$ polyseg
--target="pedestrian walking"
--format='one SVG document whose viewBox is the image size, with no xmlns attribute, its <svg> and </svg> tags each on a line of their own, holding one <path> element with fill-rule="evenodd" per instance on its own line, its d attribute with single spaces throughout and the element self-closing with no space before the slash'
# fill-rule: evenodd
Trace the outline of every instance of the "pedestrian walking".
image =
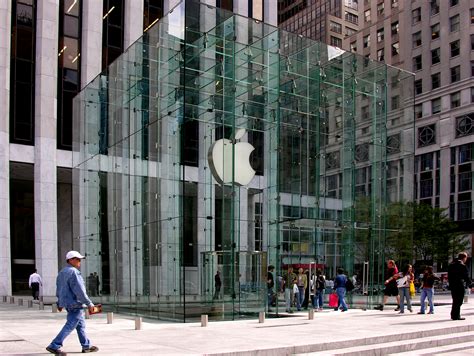
<svg viewBox="0 0 474 356">
<path fill-rule="evenodd" d="M 383 311 L 384 307 L 387 302 L 389 297 L 394 296 L 396 297 L 397 306 L 394 311 L 399 311 L 400 298 L 395 276 L 397 276 L 399 272 L 394 260 L 387 260 L 387 268 L 385 276 L 385 280 L 384 284 L 385 286 L 384 290 L 383 303 L 378 306 L 374 308 Z"/>
<path fill-rule="evenodd" d="M 303 268 L 299 268 L 298 270 L 298 274 L 296 278 L 298 291 L 297 304 L 297 311 L 301 311 L 305 296 L 305 291 L 307 287 L 307 278 L 306 274 L 303 273 Z"/>
<path fill-rule="evenodd" d="M 344 274 L 344 270 L 342 268 L 338 268 L 337 271 L 337 275 L 334 282 L 334 288 L 338 297 L 338 305 L 336 309 L 335 307 L 336 312 L 339 308 L 343 312 L 347 311 L 348 307 L 345 301 L 346 289 L 347 276 Z"/>
<path fill-rule="evenodd" d="M 414 280 L 413 267 L 409 264 L 407 264 L 402 271 L 397 276 L 391 277 L 397 280 L 396 281 L 399 293 L 400 302 L 399 307 L 400 309 L 399 314 L 404 314 L 405 306 L 405 299 L 407 304 L 407 309 L 411 312 L 413 312 L 412 306 L 411 304 L 410 285 Z"/>
<path fill-rule="evenodd" d="M 292 306 L 292 301 L 294 297 L 294 293 L 293 288 L 296 279 L 296 275 L 293 271 L 293 267 L 289 266 L 287 271 L 284 275 L 285 289 L 285 294 L 286 312 L 291 313 L 293 313 Z"/>
<path fill-rule="evenodd" d="M 98 275 L 97 272 L 94 272 L 95 281 L 96 293 L 97 296 L 100 296 L 100 280 Z"/>
<path fill-rule="evenodd" d="M 274 303 L 274 297 L 275 295 L 273 289 L 275 283 L 274 282 L 274 276 L 273 274 L 274 268 L 273 264 L 268 266 L 267 277 L 267 308 L 268 312 L 272 312 L 271 307 Z"/>
<path fill-rule="evenodd" d="M 467 253 L 461 252 L 455 260 L 449 265 L 448 270 L 448 278 L 449 288 L 451 292 L 452 298 L 451 320 L 465 320 L 465 318 L 461 317 L 460 312 L 464 297 L 466 287 L 471 287 L 471 281 L 468 274 L 468 270 L 465 264 L 467 260 Z"/>
<path fill-rule="evenodd" d="M 420 301 L 421 306 L 419 314 L 425 314 L 425 301 L 427 297 L 429 304 L 430 307 L 429 314 L 434 314 L 434 306 L 433 302 L 434 290 L 434 282 L 440 279 L 434 275 L 432 266 L 427 266 L 424 272 L 421 283 L 422 285 L 422 289 Z"/>
<path fill-rule="evenodd" d="M 33 271 L 35 272 L 30 275 L 29 280 L 29 288 L 32 289 L 32 294 L 33 300 L 39 300 L 39 290 L 41 285 L 42 287 L 42 280 L 41 276 L 37 273 L 37 268 Z"/>
<path fill-rule="evenodd" d="M 220 298 L 220 291 L 222 284 L 222 282 L 220 276 L 220 271 L 217 271 L 214 277 L 215 290 L 214 294 L 213 299 L 216 300 Z"/>
<path fill-rule="evenodd" d="M 89 312 L 93 312 L 94 305 L 87 295 L 85 287 L 84 281 L 79 270 L 81 265 L 81 260 L 86 258 L 76 251 L 69 251 L 66 255 L 66 261 L 68 265 L 59 272 L 56 282 L 57 289 L 56 294 L 58 298 L 57 302 L 58 310 L 61 311 L 65 308 L 67 312 L 67 320 L 64 326 L 59 333 L 45 349 L 51 353 L 65 355 L 61 348 L 66 337 L 76 328 L 82 348 L 82 353 L 98 352 L 98 347 L 92 345 L 85 332 L 85 322 L 83 305 L 87 305 Z"/>
<path fill-rule="evenodd" d="M 325 290 L 325 279 L 320 269 L 316 270 L 316 275 L 314 279 L 313 285 L 314 291 L 313 308 L 318 311 L 322 311 L 323 309 L 323 301 Z"/>
</svg>

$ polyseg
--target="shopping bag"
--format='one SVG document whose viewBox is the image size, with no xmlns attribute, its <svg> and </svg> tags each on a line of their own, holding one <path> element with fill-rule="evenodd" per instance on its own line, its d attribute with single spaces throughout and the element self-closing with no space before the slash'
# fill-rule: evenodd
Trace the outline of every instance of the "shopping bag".
<svg viewBox="0 0 474 356">
<path fill-rule="evenodd" d="M 413 282 L 410 282 L 410 296 L 413 297 L 415 296 L 415 287 Z"/>
<path fill-rule="evenodd" d="M 334 308 L 338 307 L 338 298 L 337 294 L 333 293 L 329 295 L 329 307 L 333 307 Z"/>
</svg>

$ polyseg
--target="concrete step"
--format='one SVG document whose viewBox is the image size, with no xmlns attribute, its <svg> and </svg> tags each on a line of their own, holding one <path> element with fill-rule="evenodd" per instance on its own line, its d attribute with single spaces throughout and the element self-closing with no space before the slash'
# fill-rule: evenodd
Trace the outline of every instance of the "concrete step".
<svg viewBox="0 0 474 356">
<path fill-rule="evenodd" d="M 388 355 L 392 356 L 409 356 L 432 355 L 473 355 L 474 353 L 473 348 L 474 350 L 474 341 L 468 342 L 435 347 L 421 350 L 404 352 L 398 353 L 394 353 Z"/>
<path fill-rule="evenodd" d="M 334 355 L 356 356 L 379 355 L 386 355 L 405 352 L 412 352 L 418 349 L 417 355 L 422 354 L 428 349 L 438 349 L 441 347 L 449 345 L 454 347 L 456 345 L 471 342 L 474 337 L 474 331 L 470 331 L 451 333 L 452 330 L 440 329 L 445 331 L 443 334 L 428 336 L 413 335 L 421 333 L 401 334 L 405 337 L 396 341 L 384 342 L 383 341 L 375 344 L 369 344 L 335 349 L 312 353 L 300 354 L 302 355 L 323 356 Z"/>
</svg>

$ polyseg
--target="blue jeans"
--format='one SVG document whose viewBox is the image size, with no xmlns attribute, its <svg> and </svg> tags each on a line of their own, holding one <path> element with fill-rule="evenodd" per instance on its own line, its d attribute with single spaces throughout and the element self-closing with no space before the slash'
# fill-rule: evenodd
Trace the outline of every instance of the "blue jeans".
<svg viewBox="0 0 474 356">
<path fill-rule="evenodd" d="M 342 287 L 339 287 L 335 289 L 338 297 L 338 309 L 341 308 L 345 311 L 348 310 L 348 307 L 345 301 L 346 288 Z"/>
<path fill-rule="evenodd" d="M 411 300 L 410 292 L 410 288 L 408 287 L 401 287 L 403 288 L 399 288 L 400 304 L 400 313 L 404 313 L 404 309 L 405 305 L 404 302 L 406 297 L 407 305 L 407 309 L 410 311 L 412 311 Z"/>
<path fill-rule="evenodd" d="M 285 291 L 285 295 L 286 311 L 290 311 L 293 309 L 291 309 L 293 297 L 293 289 L 291 288 L 286 288 Z"/>
<path fill-rule="evenodd" d="M 268 309 L 272 308 L 271 307 L 271 305 L 273 301 L 273 288 L 268 288 L 267 293 L 268 305 Z"/>
<path fill-rule="evenodd" d="M 313 308 L 323 308 L 323 304 L 324 290 L 317 290 L 314 296 L 313 301 Z"/>
<path fill-rule="evenodd" d="M 305 290 L 304 286 L 300 287 L 301 286 L 298 286 L 298 290 L 299 292 L 297 296 L 297 310 L 301 310 L 301 307 L 304 301 L 305 295 Z"/>
<path fill-rule="evenodd" d="M 77 308 L 73 309 L 71 308 L 67 308 L 67 320 L 65 324 L 59 333 L 51 343 L 48 347 L 57 350 L 63 346 L 63 342 L 68 335 L 75 329 L 77 330 L 78 337 L 83 349 L 87 349 L 91 346 L 90 341 L 87 337 L 85 331 L 85 323 L 84 312 L 82 308 Z"/>
<path fill-rule="evenodd" d="M 434 289 L 432 288 L 423 288 L 422 290 L 420 302 L 421 303 L 421 307 L 420 311 L 421 313 L 425 313 L 425 300 L 427 296 L 428 300 L 430 308 L 430 313 L 434 313 L 434 306 L 433 301 Z"/>
</svg>

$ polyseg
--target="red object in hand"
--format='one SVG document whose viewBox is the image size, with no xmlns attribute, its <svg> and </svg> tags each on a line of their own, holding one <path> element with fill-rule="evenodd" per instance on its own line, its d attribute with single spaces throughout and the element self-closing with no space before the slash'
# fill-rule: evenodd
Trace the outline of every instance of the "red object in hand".
<svg viewBox="0 0 474 356">
<path fill-rule="evenodd" d="M 337 294 L 333 293 L 329 295 L 329 307 L 333 307 L 334 308 L 338 307 L 338 298 Z"/>
<path fill-rule="evenodd" d="M 94 307 L 89 308 L 89 314 L 95 314 L 102 313 L 102 306 L 101 304 L 97 304 L 97 305 L 92 306 Z"/>
</svg>

